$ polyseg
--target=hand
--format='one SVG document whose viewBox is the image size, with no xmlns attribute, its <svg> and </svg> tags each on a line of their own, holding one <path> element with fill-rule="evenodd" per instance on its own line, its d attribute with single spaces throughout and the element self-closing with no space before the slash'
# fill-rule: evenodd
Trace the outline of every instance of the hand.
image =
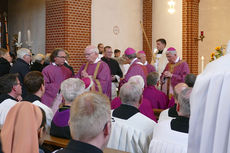
<svg viewBox="0 0 230 153">
<path fill-rule="evenodd" d="M 89 77 L 88 73 L 84 70 L 81 72 L 81 76 L 84 78 Z"/>
<path fill-rule="evenodd" d="M 172 73 L 168 71 L 165 71 L 164 74 L 165 77 L 167 77 L 171 78 L 172 77 Z"/>
</svg>

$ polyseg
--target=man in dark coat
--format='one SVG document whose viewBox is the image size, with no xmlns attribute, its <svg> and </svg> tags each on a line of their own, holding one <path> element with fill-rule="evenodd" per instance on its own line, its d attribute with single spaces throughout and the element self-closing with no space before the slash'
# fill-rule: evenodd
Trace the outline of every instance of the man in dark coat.
<svg viewBox="0 0 230 153">
<path fill-rule="evenodd" d="M 12 60 L 12 59 L 9 53 L 6 49 L 2 48 L 0 48 L 0 77 L 4 75 L 9 73 L 11 67 L 10 63 Z"/>
</svg>

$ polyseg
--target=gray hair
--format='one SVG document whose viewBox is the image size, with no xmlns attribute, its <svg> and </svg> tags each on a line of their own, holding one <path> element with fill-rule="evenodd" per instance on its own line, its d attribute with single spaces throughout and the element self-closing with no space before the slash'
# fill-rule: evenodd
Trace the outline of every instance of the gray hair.
<svg viewBox="0 0 230 153">
<path fill-rule="evenodd" d="M 196 75 L 195 75 L 191 73 L 189 75 L 188 73 L 185 77 L 185 82 L 189 87 L 193 87 L 195 83 L 196 79 Z"/>
<path fill-rule="evenodd" d="M 45 56 L 44 55 L 39 53 L 40 54 L 36 54 L 33 58 L 34 62 L 42 63 L 40 62 L 45 59 Z"/>
<path fill-rule="evenodd" d="M 66 80 L 64 80 L 61 84 L 61 93 L 66 101 L 69 102 L 75 101 L 74 100 L 75 98 L 84 92 L 85 92 L 85 85 L 83 81 L 77 78 L 70 78 Z"/>
<path fill-rule="evenodd" d="M 190 97 L 192 90 L 192 88 L 188 87 L 186 88 L 182 91 L 179 93 L 178 102 L 180 106 L 180 110 L 178 111 L 184 116 L 188 116 L 189 118 L 190 114 Z"/>
<path fill-rule="evenodd" d="M 110 121 L 111 115 L 110 102 L 108 98 L 108 97 L 101 93 L 97 92 L 85 92 L 85 93 L 77 97 L 74 101 L 71 107 L 70 116 L 70 129 L 72 138 L 76 140 L 83 140 L 88 141 L 94 138 L 103 131 L 103 129 L 108 122 Z"/>
<path fill-rule="evenodd" d="M 135 52 L 134 54 L 126 55 L 125 56 L 129 59 L 133 59 L 137 57 Z"/>
<path fill-rule="evenodd" d="M 98 54 L 99 54 L 99 52 L 98 48 L 92 45 L 88 45 L 85 49 L 85 50 L 89 50 L 90 52 L 94 52 Z"/>
<path fill-rule="evenodd" d="M 159 74 L 156 72 L 150 72 L 147 76 L 147 85 L 150 86 L 156 85 L 159 77 Z"/>
<path fill-rule="evenodd" d="M 31 55 L 31 53 L 29 49 L 25 48 L 22 48 L 18 50 L 17 53 L 17 58 L 24 59 L 22 58 L 26 55 Z"/>
<path fill-rule="evenodd" d="M 133 82 L 138 84 L 136 85 L 139 85 L 143 90 L 145 83 L 144 82 L 144 78 L 143 80 L 142 76 L 138 75 L 134 76 L 133 76 L 129 78 L 128 82 Z"/>
<path fill-rule="evenodd" d="M 125 104 L 133 106 L 139 102 L 141 98 L 142 94 L 143 91 L 141 87 L 138 83 L 133 82 L 129 82 L 127 83 L 126 83 L 121 87 L 119 95 L 121 100 L 123 104 Z"/>
</svg>

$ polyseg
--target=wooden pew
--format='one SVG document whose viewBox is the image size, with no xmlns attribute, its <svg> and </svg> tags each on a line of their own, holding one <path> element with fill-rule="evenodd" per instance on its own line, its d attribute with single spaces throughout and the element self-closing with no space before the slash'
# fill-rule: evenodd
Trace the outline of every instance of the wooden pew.
<svg viewBox="0 0 230 153">
<path fill-rule="evenodd" d="M 69 139 L 65 139 L 52 136 L 51 136 L 47 134 L 44 141 L 44 144 L 49 145 L 58 146 L 56 147 L 62 148 L 66 147 L 69 141 Z M 128 153 L 126 152 L 121 151 L 108 148 L 105 148 L 103 152 L 106 153 Z"/>
<path fill-rule="evenodd" d="M 160 113 L 165 109 L 153 109 L 154 114 L 158 121 L 160 114 Z"/>
</svg>

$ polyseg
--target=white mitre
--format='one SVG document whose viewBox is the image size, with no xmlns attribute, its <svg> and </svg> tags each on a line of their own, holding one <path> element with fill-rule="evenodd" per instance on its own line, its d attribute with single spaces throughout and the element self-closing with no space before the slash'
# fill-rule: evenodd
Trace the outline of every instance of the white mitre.
<svg viewBox="0 0 230 153">
<path fill-rule="evenodd" d="M 230 101 L 230 54 L 227 53 L 226 55 L 221 57 L 216 60 L 209 63 L 205 69 L 203 73 L 198 76 L 191 95 L 190 101 L 191 115 L 190 117 L 189 132 L 188 153 L 226 153 L 230 151 L 230 137 L 229 133 L 230 125 Z M 229 51 L 230 44 L 228 44 L 228 53 Z"/>
</svg>

